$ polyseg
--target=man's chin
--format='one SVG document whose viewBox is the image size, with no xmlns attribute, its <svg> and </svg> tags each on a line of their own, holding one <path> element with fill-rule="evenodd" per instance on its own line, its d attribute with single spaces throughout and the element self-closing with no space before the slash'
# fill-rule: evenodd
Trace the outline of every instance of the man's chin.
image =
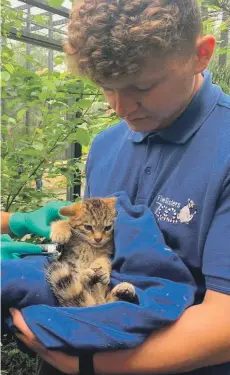
<svg viewBox="0 0 230 375">
<path fill-rule="evenodd" d="M 128 125 L 133 131 L 138 132 L 146 132 L 157 131 L 159 128 L 159 123 L 156 123 L 151 117 L 147 117 L 143 119 L 134 120 L 130 121 L 126 121 Z"/>
</svg>

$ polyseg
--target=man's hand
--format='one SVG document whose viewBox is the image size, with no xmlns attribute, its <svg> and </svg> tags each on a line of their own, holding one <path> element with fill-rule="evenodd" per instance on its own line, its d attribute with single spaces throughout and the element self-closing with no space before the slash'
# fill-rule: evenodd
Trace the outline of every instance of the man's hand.
<svg viewBox="0 0 230 375">
<path fill-rule="evenodd" d="M 56 202 L 49 202 L 43 207 L 37 210 L 31 212 L 25 213 L 12 213 L 9 219 L 9 227 L 11 232 L 17 236 L 21 237 L 27 234 L 35 234 L 44 237 L 49 238 L 50 234 L 50 224 L 58 219 L 62 219 L 63 217 L 59 212 L 60 208 L 71 204 L 71 202 L 54 201 Z"/>
<path fill-rule="evenodd" d="M 204 300 L 202 304 L 189 307 L 175 323 L 168 327 L 162 328 L 150 335 L 143 344 L 134 349 L 116 351 L 105 353 L 96 353 L 94 356 L 94 366 L 96 374 L 133 374 L 153 374 L 177 374 L 192 371 L 196 369 L 230 362 L 230 295 L 227 295 L 213 291 L 207 290 Z"/>
<path fill-rule="evenodd" d="M 22 254 L 29 254 L 27 255 L 34 254 L 39 254 L 42 252 L 42 248 L 40 246 L 29 243 L 24 242 L 14 241 L 12 239 L 9 235 L 5 234 L 1 236 L 1 260 L 16 259 L 20 258 L 21 253 Z"/>
<path fill-rule="evenodd" d="M 22 315 L 20 311 L 12 308 L 10 311 L 15 327 L 21 332 L 15 334 L 26 346 L 32 350 L 37 354 L 45 361 L 57 369 L 66 374 L 79 374 L 79 369 L 78 358 L 73 356 L 68 355 L 59 351 L 50 351 L 38 341 L 36 337 L 25 322 Z"/>
<path fill-rule="evenodd" d="M 181 373 L 191 371 L 195 369 L 230 362 L 230 296 L 208 290 L 204 302 L 200 305 L 193 306 L 187 309 L 178 321 L 170 326 L 162 329 L 152 335 L 141 345 L 134 349 L 116 351 L 104 353 L 96 353 L 94 356 L 94 362 L 95 372 L 98 374 L 165 374 Z M 13 320 L 15 326 L 22 332 L 16 336 L 22 341 L 31 349 L 37 353 L 46 361 L 58 369 L 67 374 L 78 374 L 78 358 L 74 357 L 55 351 L 50 351 L 45 348 L 37 340 L 26 324 L 20 312 L 14 309 Z"/>
</svg>

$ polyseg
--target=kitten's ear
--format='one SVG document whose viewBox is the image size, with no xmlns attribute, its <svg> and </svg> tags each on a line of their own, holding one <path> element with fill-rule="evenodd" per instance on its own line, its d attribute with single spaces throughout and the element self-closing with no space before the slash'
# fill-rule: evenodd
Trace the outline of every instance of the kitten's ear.
<svg viewBox="0 0 230 375">
<path fill-rule="evenodd" d="M 82 206 L 80 202 L 67 206 L 61 207 L 59 211 L 61 215 L 69 217 L 74 216 L 78 216 L 81 210 L 81 206 Z"/>
<path fill-rule="evenodd" d="M 115 197 L 112 197 L 108 198 L 103 198 L 103 200 L 105 203 L 110 209 L 115 209 L 116 198 Z"/>
</svg>

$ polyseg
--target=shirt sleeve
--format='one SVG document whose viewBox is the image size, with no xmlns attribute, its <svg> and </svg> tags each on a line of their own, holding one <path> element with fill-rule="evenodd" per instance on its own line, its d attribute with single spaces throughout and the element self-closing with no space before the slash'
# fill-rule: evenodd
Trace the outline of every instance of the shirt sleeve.
<svg viewBox="0 0 230 375">
<path fill-rule="evenodd" d="M 215 215 L 214 216 L 207 237 L 204 250 L 203 261 L 203 272 L 206 282 L 206 288 L 215 291 L 230 295 L 230 170 L 228 176 L 224 183 L 222 193 L 217 203 Z"/>
</svg>

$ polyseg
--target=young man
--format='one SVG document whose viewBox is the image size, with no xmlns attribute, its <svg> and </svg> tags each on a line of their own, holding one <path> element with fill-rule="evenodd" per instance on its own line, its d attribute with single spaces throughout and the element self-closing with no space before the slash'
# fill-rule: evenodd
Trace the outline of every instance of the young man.
<svg viewBox="0 0 230 375">
<path fill-rule="evenodd" d="M 230 98 L 222 92 L 220 88 L 212 84 L 210 75 L 206 70 L 213 53 L 215 42 L 213 36 L 202 36 L 200 14 L 196 0 L 110 0 L 86 0 L 74 5 L 68 31 L 68 42 L 66 49 L 72 68 L 92 78 L 101 86 L 110 105 L 124 121 L 98 135 L 92 145 L 87 164 L 87 187 L 85 196 L 103 196 L 125 190 L 134 204 L 142 203 L 148 205 L 154 214 L 167 243 L 183 260 L 193 274 L 198 287 L 196 304 L 187 310 L 176 323 L 153 334 L 140 346 L 135 349 L 106 353 L 95 353 L 94 358 L 95 374 L 169 374 L 230 375 Z M 26 324 L 20 312 L 15 311 L 13 321 L 22 333 L 19 337 L 46 361 L 65 373 L 78 374 L 78 359 L 64 354 L 46 350 L 36 339 Z"/>
</svg>

